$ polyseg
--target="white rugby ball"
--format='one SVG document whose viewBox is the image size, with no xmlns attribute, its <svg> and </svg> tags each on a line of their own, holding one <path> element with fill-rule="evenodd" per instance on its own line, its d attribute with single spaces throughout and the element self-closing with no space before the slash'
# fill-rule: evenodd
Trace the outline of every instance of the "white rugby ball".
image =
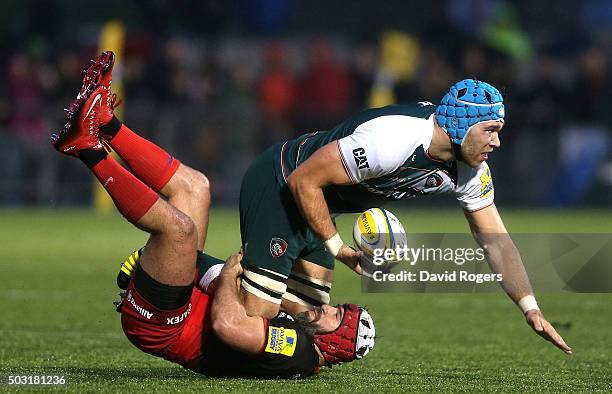
<svg viewBox="0 0 612 394">
<path fill-rule="evenodd" d="M 364 257 L 375 266 L 381 266 L 387 263 L 399 261 L 396 253 L 397 247 L 402 248 L 407 247 L 408 242 L 406 233 L 402 224 L 396 216 L 387 210 L 380 208 L 371 208 L 359 215 L 354 225 L 353 234 L 354 246 L 358 249 L 364 252 Z M 386 256 L 382 260 L 380 256 Z"/>
</svg>

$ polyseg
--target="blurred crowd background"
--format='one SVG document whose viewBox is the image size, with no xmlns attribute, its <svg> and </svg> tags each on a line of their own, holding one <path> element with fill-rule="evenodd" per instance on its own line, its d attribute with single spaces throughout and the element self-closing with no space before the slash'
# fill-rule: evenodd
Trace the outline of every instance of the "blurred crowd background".
<svg viewBox="0 0 612 394">
<path fill-rule="evenodd" d="M 453 82 L 469 77 L 488 81 L 502 90 L 506 100 L 507 123 L 501 135 L 502 147 L 490 160 L 496 188 L 496 200 L 508 205 L 561 206 L 609 206 L 612 201 L 611 131 L 612 127 L 612 0 L 556 1 L 450 0 L 446 1 L 298 0 L 175 0 L 79 2 L 66 0 L 28 1 L 0 1 L 0 206 L 90 204 L 94 181 L 81 163 L 54 153 L 48 135 L 63 125 L 63 109 L 74 97 L 81 84 L 82 70 L 98 50 L 100 29 L 107 20 L 117 19 L 126 26 L 125 53 L 117 71 L 123 80 L 123 119 L 130 127 L 158 143 L 186 163 L 206 173 L 211 180 L 216 204 L 236 204 L 242 175 L 251 160 L 267 146 L 309 131 L 330 129 L 342 119 L 371 105 L 373 86 L 389 88 L 397 102 L 426 101 L 437 102 Z M 384 70 L 381 39 L 390 32 L 400 32 L 408 44 L 403 75 L 397 78 Z"/>
</svg>

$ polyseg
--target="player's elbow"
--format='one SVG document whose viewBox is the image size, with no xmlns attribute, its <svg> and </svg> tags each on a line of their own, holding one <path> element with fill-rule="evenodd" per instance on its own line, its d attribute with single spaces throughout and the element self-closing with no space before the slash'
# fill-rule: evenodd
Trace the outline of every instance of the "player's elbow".
<svg viewBox="0 0 612 394">
<path fill-rule="evenodd" d="M 287 178 L 287 184 L 289 188 L 295 196 L 296 193 L 299 189 L 302 183 L 299 174 L 297 176 L 296 173 L 297 171 L 293 173 Z"/>
<path fill-rule="evenodd" d="M 289 188 L 294 196 L 302 196 L 306 194 L 310 190 L 319 187 L 319 186 L 306 172 L 299 168 L 287 178 L 287 183 Z"/>
<path fill-rule="evenodd" d="M 239 328 L 235 321 L 236 320 L 226 315 L 220 314 L 213 314 L 211 323 L 213 331 L 220 340 L 228 345 L 232 345 L 233 342 L 240 333 L 240 326 Z"/>
</svg>

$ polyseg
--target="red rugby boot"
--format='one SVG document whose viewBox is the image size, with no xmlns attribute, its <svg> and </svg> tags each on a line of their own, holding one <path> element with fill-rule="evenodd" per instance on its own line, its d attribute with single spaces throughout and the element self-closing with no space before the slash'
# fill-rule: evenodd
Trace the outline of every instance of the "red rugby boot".
<svg viewBox="0 0 612 394">
<path fill-rule="evenodd" d="M 101 110 L 102 106 L 102 94 L 104 87 L 100 86 L 91 92 L 89 90 L 81 91 L 78 98 L 71 106 L 73 112 L 62 129 L 51 137 L 55 148 L 60 152 L 67 155 L 78 156 L 79 152 L 86 149 L 100 150 L 104 148 L 99 135 L 99 129 L 97 117 Z M 78 106 L 73 105 L 77 102 L 79 102 Z"/>
<path fill-rule="evenodd" d="M 86 149 L 103 149 L 98 134 L 99 117 L 106 101 L 112 80 L 112 70 L 115 58 L 114 53 L 107 50 L 92 60 L 90 66 L 84 71 L 85 75 L 80 89 L 75 100 L 65 109 L 67 121 L 61 131 L 51 136 L 54 147 L 63 154 L 77 156 L 79 151 Z"/>
<path fill-rule="evenodd" d="M 121 104 L 120 100 L 117 100 L 117 95 L 111 91 L 112 77 L 112 73 L 115 60 L 114 52 L 108 51 L 102 53 L 99 58 L 102 57 L 106 66 L 101 73 L 99 84 L 104 87 L 102 94 L 102 107 L 98 117 L 98 124 L 101 126 L 108 124 L 112 119 L 114 115 L 114 109 Z"/>
<path fill-rule="evenodd" d="M 78 93 L 76 98 L 65 111 L 67 120 L 71 121 L 82 105 L 90 96 L 93 91 L 100 86 L 105 86 L 109 91 L 112 80 L 112 70 L 115 59 L 114 53 L 110 51 L 106 51 L 90 61 L 91 63 L 89 67 L 84 71 L 85 75 L 83 79 L 82 87 Z"/>
</svg>

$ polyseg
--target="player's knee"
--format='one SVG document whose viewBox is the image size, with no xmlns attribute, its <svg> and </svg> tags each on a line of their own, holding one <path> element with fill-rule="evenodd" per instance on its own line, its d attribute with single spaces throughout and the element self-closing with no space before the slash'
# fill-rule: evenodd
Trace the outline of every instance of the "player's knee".
<svg viewBox="0 0 612 394">
<path fill-rule="evenodd" d="M 181 189 L 184 192 L 188 192 L 191 200 L 203 205 L 205 209 L 208 209 L 211 200 L 210 187 L 210 181 L 204 174 L 192 168 L 185 166 L 181 173 L 181 177 L 178 181 Z"/>
<path fill-rule="evenodd" d="M 208 205 L 210 204 L 210 183 L 208 178 L 202 173 L 198 171 L 193 171 L 193 179 L 192 186 L 194 194 L 196 195 L 199 201 Z"/>
<path fill-rule="evenodd" d="M 190 246 L 197 243 L 197 229 L 195 224 L 191 218 L 187 215 L 177 210 L 174 215 L 172 219 L 170 224 L 169 233 L 172 237 L 175 242 L 182 245 Z"/>
</svg>

